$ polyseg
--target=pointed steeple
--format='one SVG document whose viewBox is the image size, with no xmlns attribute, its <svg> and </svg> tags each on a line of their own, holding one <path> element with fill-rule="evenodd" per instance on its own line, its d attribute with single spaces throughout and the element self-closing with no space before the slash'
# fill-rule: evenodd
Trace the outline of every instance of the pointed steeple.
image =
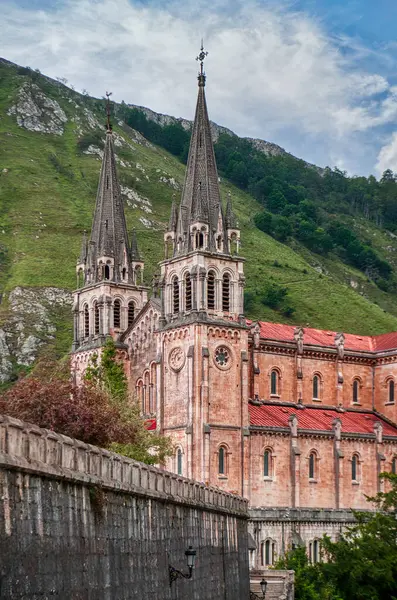
<svg viewBox="0 0 397 600">
<path fill-rule="evenodd" d="M 236 229 L 237 227 L 237 220 L 233 212 L 232 205 L 232 201 L 230 191 L 228 193 L 226 208 L 225 220 L 226 228 L 229 229 Z"/>
<path fill-rule="evenodd" d="M 130 244 L 127 229 L 122 198 L 117 173 L 112 127 L 110 117 L 110 99 L 111 93 L 106 92 L 107 100 L 107 107 L 106 136 L 103 156 L 89 246 L 87 243 L 86 234 L 84 235 L 80 261 L 80 265 L 85 274 L 85 284 L 90 284 L 105 280 L 116 282 L 121 281 L 134 283 L 134 266 L 132 262 L 140 262 L 143 269 L 143 263 L 139 255 L 135 233 L 133 236 L 133 254 Z"/>
<path fill-rule="evenodd" d="M 198 97 L 191 139 L 184 185 L 182 195 L 181 210 L 186 216 L 183 226 L 185 236 L 183 251 L 191 251 L 191 236 L 187 228 L 194 223 L 204 224 L 208 226 L 208 250 L 216 249 L 215 238 L 219 209 L 221 202 L 217 170 L 205 95 L 205 86 L 206 78 L 203 68 L 203 62 L 207 54 L 202 47 L 197 59 L 200 63 L 200 71 L 198 77 Z"/>
<path fill-rule="evenodd" d="M 80 257 L 78 263 L 78 264 L 83 265 L 85 265 L 87 261 L 88 253 L 88 247 L 87 232 L 88 231 L 84 230 L 82 243 Z"/>
<path fill-rule="evenodd" d="M 178 217 L 177 206 L 175 198 L 175 194 L 173 194 L 173 198 L 172 202 L 170 219 L 169 222 L 168 227 L 168 231 L 170 231 L 175 232 L 177 225 Z"/>
<path fill-rule="evenodd" d="M 141 259 L 139 251 L 138 246 L 137 238 L 135 229 L 133 229 L 131 233 L 131 258 L 133 262 L 141 262 Z"/>
</svg>

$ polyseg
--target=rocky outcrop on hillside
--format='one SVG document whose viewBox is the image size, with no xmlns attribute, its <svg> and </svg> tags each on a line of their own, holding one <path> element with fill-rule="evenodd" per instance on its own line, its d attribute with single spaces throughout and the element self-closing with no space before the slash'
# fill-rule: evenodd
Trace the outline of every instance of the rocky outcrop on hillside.
<svg viewBox="0 0 397 600">
<path fill-rule="evenodd" d="M 26 82 L 20 88 L 18 93 L 16 102 L 8 111 L 8 115 L 16 115 L 18 125 L 28 130 L 48 134 L 62 135 L 64 131 L 64 125 L 68 120 L 65 113 L 58 103 L 58 102 L 48 97 L 42 92 L 38 86 L 32 83 Z"/>
<path fill-rule="evenodd" d="M 65 313 L 70 314 L 70 323 L 72 323 L 71 314 L 72 296 L 69 291 L 52 287 L 44 288 L 29 288 L 15 287 L 6 300 L 7 306 L 0 331 L 0 383 L 4 383 L 12 378 L 14 372 L 21 366 L 27 367 L 33 364 L 42 345 L 52 341 L 57 331 L 56 323 Z"/>
<path fill-rule="evenodd" d="M 163 127 L 168 125 L 179 124 L 186 130 L 190 130 L 192 126 L 192 121 L 182 118 L 178 118 L 168 115 L 157 113 L 145 107 L 131 104 L 129 104 L 130 107 L 138 110 L 145 114 L 147 118 Z M 252 143 L 253 147 L 267 155 L 272 156 L 282 155 L 287 153 L 284 149 L 276 144 L 259 139 L 251 138 L 244 138 L 245 139 Z M 227 128 L 211 122 L 211 130 L 213 141 L 216 142 L 221 134 L 232 136 L 236 135 L 233 131 Z"/>
</svg>

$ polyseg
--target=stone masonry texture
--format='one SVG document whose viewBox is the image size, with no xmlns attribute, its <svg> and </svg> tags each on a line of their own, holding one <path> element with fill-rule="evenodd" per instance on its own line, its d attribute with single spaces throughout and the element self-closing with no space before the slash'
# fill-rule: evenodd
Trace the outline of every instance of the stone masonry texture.
<svg viewBox="0 0 397 600">
<path fill-rule="evenodd" d="M 0 599 L 6 600 L 58 598 L 68 600 L 120 600 L 124 599 L 155 600 L 241 600 L 249 595 L 247 502 L 238 497 L 172 474 L 8 417 L 0 417 Z M 190 544 L 197 550 L 196 566 L 191 580 L 180 579 L 169 586 L 168 565 L 187 572 L 185 551 Z"/>
</svg>

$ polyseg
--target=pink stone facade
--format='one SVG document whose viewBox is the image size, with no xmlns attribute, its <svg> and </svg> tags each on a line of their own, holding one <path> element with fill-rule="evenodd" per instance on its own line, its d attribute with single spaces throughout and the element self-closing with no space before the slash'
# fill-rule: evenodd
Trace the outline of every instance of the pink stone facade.
<svg viewBox="0 0 397 600">
<path fill-rule="evenodd" d="M 75 292 L 75 338 L 72 357 L 73 373 L 79 382 L 92 352 L 99 352 L 106 336 L 113 335 L 127 374 L 131 392 L 139 401 L 144 417 L 154 419 L 158 431 L 171 437 L 175 451 L 164 467 L 178 474 L 246 497 L 251 507 L 251 567 L 257 569 L 272 565 L 278 555 L 293 545 L 304 543 L 313 562 L 318 559 L 319 541 L 325 532 L 334 537 L 353 519 L 350 510 L 369 508 L 366 499 L 384 488 L 379 473 L 397 469 L 397 334 L 367 337 L 264 322 L 251 323 L 243 316 L 244 260 L 238 255 L 240 235 L 229 194 L 226 204 L 221 199 L 204 91 L 205 75 L 201 69 L 197 104 L 184 188 L 179 206 L 173 203 L 170 220 L 164 236 L 166 258 L 160 264 L 151 299 L 135 273 L 144 268 L 134 236 L 130 245 L 122 214 L 116 227 L 98 220 L 101 211 L 110 215 L 121 207 L 111 135 L 108 130 L 101 184 L 93 226 L 93 241 L 84 241 L 78 269 L 85 274 L 85 284 Z M 103 261 L 111 255 L 111 270 L 103 270 Z M 107 176 L 112 183 L 113 195 L 107 190 Z"/>
</svg>

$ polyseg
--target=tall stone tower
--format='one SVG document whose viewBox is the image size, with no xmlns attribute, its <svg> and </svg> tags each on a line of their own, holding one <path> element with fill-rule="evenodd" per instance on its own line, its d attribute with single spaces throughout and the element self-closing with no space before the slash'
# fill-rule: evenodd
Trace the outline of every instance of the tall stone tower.
<svg viewBox="0 0 397 600">
<path fill-rule="evenodd" d="M 73 369 L 78 381 L 85 369 L 90 354 L 102 346 L 107 336 L 111 335 L 116 339 L 133 321 L 135 317 L 147 300 L 147 288 L 142 285 L 142 275 L 144 264 L 139 254 L 135 231 L 128 235 L 123 205 L 117 173 L 112 130 L 110 121 L 109 98 L 108 94 L 107 111 L 107 131 L 90 240 L 84 232 L 80 258 L 76 267 L 78 288 L 74 293 L 74 338 L 72 352 Z"/>
<path fill-rule="evenodd" d="M 243 429 L 249 424 L 246 403 L 247 391 L 243 392 L 248 379 L 247 366 L 248 333 L 243 315 L 243 296 L 244 282 L 243 259 L 238 256 L 240 234 L 232 210 L 232 203 L 229 195 L 224 209 L 222 202 L 205 96 L 206 77 L 203 70 L 203 62 L 207 53 L 202 48 L 199 55 L 198 96 L 182 198 L 179 207 L 173 204 L 168 229 L 165 234 L 166 259 L 161 263 L 162 302 L 160 323 L 161 341 L 159 353 L 163 358 L 163 398 L 161 430 L 171 435 L 177 446 L 178 463 L 176 470 L 187 476 L 241 492 L 243 483 L 241 460 L 243 449 Z"/>
</svg>

